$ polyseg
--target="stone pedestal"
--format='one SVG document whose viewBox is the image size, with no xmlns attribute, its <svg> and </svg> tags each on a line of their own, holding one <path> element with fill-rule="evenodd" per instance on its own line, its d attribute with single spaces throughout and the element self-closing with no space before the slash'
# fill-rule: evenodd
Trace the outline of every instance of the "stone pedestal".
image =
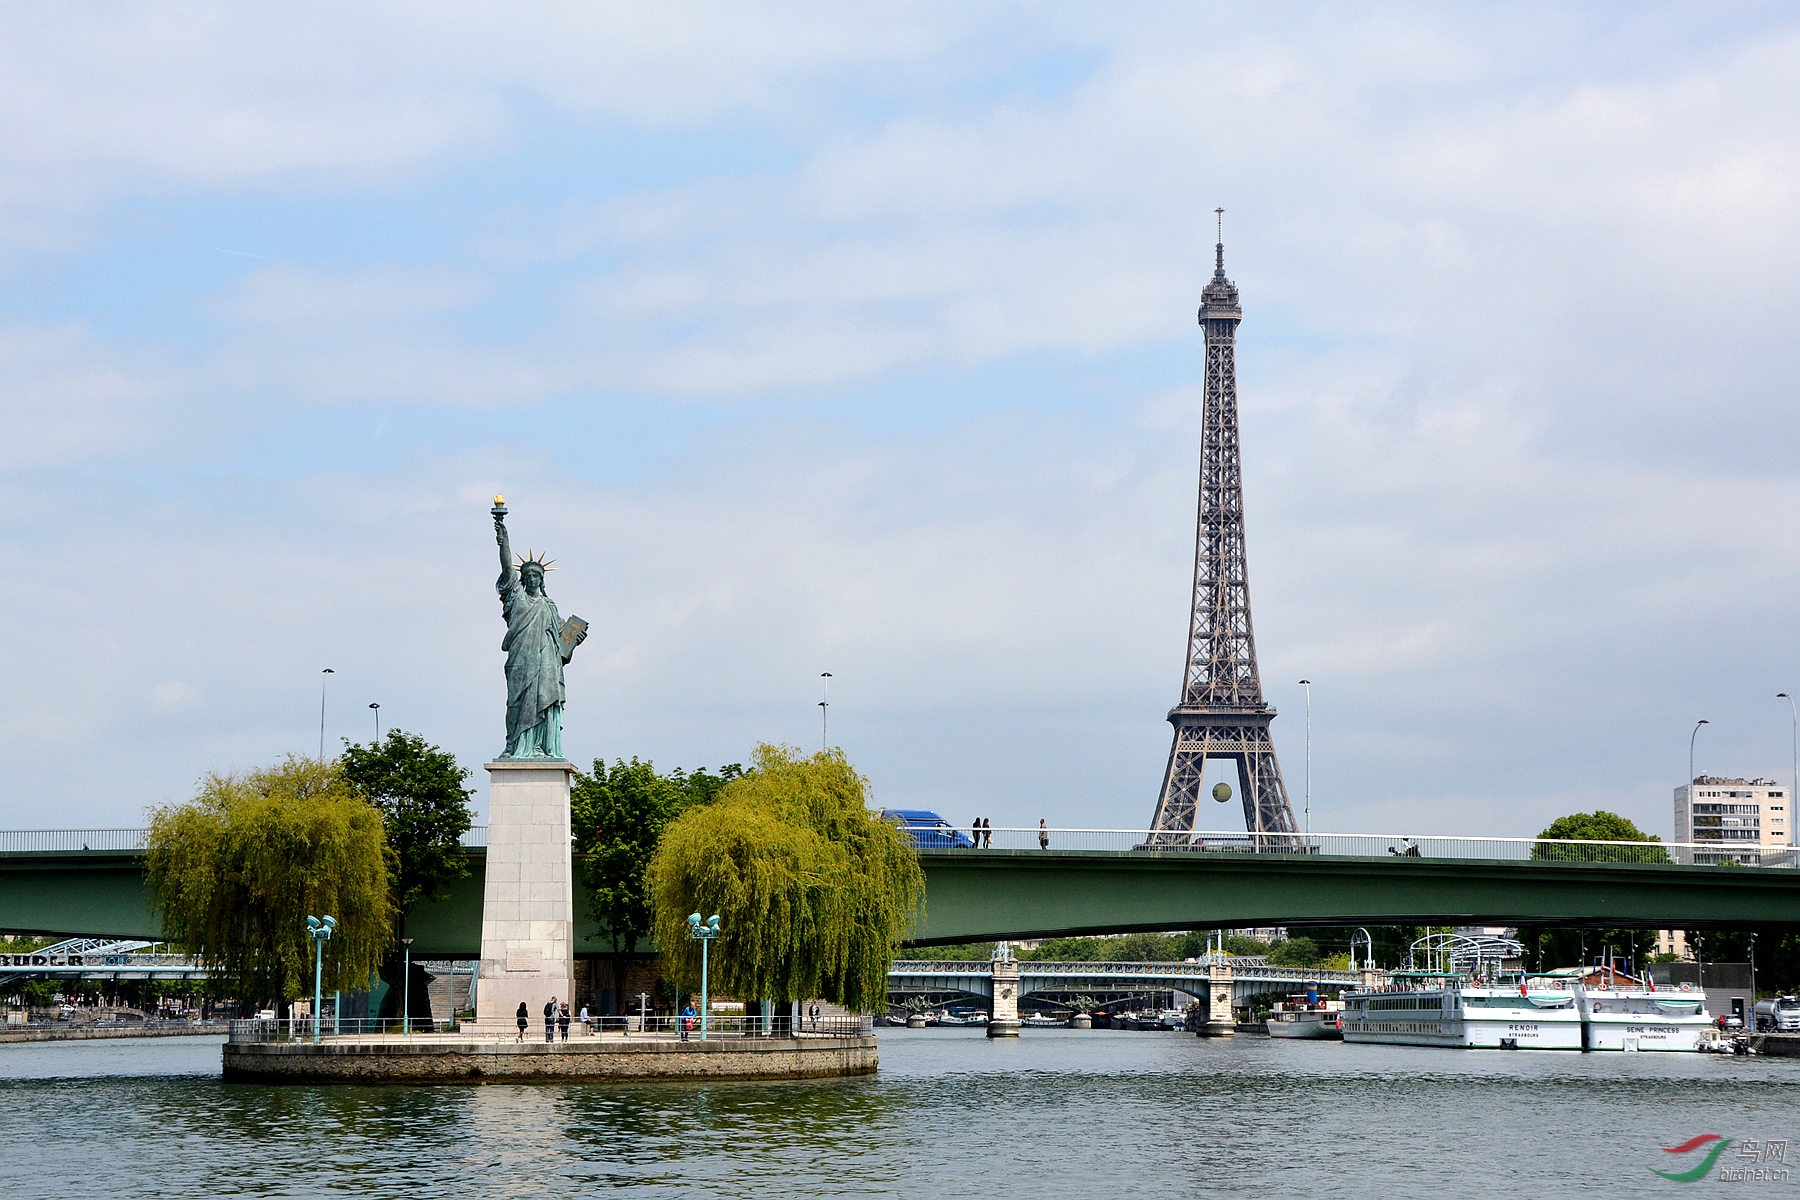
<svg viewBox="0 0 1800 1200">
<path fill-rule="evenodd" d="M 992 984 L 992 1007 L 986 1033 L 989 1038 L 1014 1037 L 1019 1036 L 1018 996 L 1020 969 L 1016 959 L 996 959 L 991 962 Z"/>
<path fill-rule="evenodd" d="M 514 1031 L 517 1005 L 523 1000 L 532 1021 L 526 1036 L 542 1039 L 543 1006 L 553 996 L 579 1010 L 573 996 L 573 913 L 570 810 L 570 780 L 576 769 L 566 761 L 538 759 L 489 762 L 490 788 L 480 970 L 477 983 L 477 1031 Z"/>
<path fill-rule="evenodd" d="M 1233 972 L 1230 966 L 1215 963 L 1210 969 L 1209 981 L 1201 997 L 1202 1019 L 1194 1032 L 1201 1037 L 1232 1037 L 1236 1033 L 1232 1010 Z"/>
</svg>

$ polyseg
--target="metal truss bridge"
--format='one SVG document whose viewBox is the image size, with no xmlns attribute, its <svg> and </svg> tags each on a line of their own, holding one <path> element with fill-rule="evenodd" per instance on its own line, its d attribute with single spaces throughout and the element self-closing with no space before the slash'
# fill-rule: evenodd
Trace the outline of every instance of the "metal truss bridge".
<svg viewBox="0 0 1800 1200">
<path fill-rule="evenodd" d="M 1033 993 L 1066 997 L 1177 990 L 1196 997 L 1208 995 L 1215 978 L 1230 981 L 1234 1004 L 1254 995 L 1275 992 L 1286 994 L 1304 990 L 1310 983 L 1332 991 L 1354 987 L 1365 981 L 1363 973 L 1277 966 L 1239 959 L 1184 962 L 1116 962 L 1018 961 L 1018 997 L 1022 1000 Z M 993 965 L 988 960 L 903 960 L 894 962 L 888 976 L 889 996 L 908 994 L 938 996 L 958 994 L 993 999 Z"/>
<path fill-rule="evenodd" d="M 1708 929 L 1800 923 L 1800 868 L 1794 848 L 1469 837 L 1069 829 L 996 829 L 983 849 L 921 847 L 927 903 L 911 942 L 918 945 L 1121 932 L 1284 925 L 1469 924 Z M 0 831 L 0 930 L 118 939 L 162 939 L 143 876 L 142 830 Z M 415 957 L 470 958 L 479 956 L 486 831 L 477 827 L 465 840 L 472 870 L 441 898 L 408 916 Z M 575 900 L 577 954 L 606 954 L 611 946 L 579 894 Z"/>
<path fill-rule="evenodd" d="M 34 951 L 0 954 L 0 990 L 32 978 L 108 980 L 184 980 L 202 978 L 208 973 L 189 956 L 156 951 L 157 943 L 136 939 L 94 938 L 73 938 Z"/>
</svg>

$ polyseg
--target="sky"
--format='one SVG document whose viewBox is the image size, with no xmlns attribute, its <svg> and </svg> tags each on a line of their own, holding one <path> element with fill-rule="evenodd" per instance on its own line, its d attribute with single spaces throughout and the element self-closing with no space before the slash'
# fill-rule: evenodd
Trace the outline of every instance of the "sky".
<svg viewBox="0 0 1800 1200">
<path fill-rule="evenodd" d="M 1295 808 L 1307 796 L 1305 689 L 1312 679 L 1310 826 L 1317 831 L 1531 835 L 1561 813 L 1610 808 L 1667 837 L 1696 721 L 1699 772 L 1790 777 L 1800 550 L 1795 315 L 1800 288 L 1800 18 L 1789 5 L 1234 6 L 321 4 L 292 9 L 205 3 L 13 6 L 0 26 L 0 549 L 15 565 L 0 580 L 0 828 L 132 827 L 203 777 L 312 753 L 328 749 L 397 725 L 457 754 L 485 805 L 483 763 L 503 748 L 504 697 L 490 497 L 505 493 L 516 543 L 557 559 L 550 595 L 593 629 L 569 668 L 565 744 L 572 760 L 648 758 L 664 769 L 747 761 L 759 741 L 819 746 L 822 672 L 831 672 L 829 737 L 871 781 L 874 802 L 1014 825 L 1141 829 L 1152 816 L 1180 686 L 1193 550 L 1203 339 L 1194 317 L 1223 206 L 1227 270 L 1243 293 L 1238 352 L 1250 575 L 1261 671 Z"/>
</svg>

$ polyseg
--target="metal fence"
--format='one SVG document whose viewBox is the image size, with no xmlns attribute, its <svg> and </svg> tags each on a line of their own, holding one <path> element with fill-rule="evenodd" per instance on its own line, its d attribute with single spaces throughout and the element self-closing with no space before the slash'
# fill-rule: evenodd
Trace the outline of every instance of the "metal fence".
<svg viewBox="0 0 1800 1200">
<path fill-rule="evenodd" d="M 1678 843 L 1386 834 L 1262 834 L 1237 831 L 1201 831 L 1185 832 L 1101 829 L 1045 829 L 1026 827 L 984 829 L 981 850 L 1021 852 L 1086 851 L 1237 855 L 1315 855 L 1323 857 L 1392 857 L 1469 861 L 1521 861 L 1685 865 L 1727 865 L 1782 868 L 1800 867 L 1800 851 L 1794 847 L 1714 842 Z M 969 854 L 976 848 L 925 846 L 922 851 L 936 855 Z"/>
<path fill-rule="evenodd" d="M 1048 850 L 1238 855 L 1315 855 L 1323 857 L 1393 857 L 1469 861 L 1524 861 L 1800 868 L 1800 850 L 1792 846 L 1766 846 L 1723 842 L 1669 843 L 1387 834 L 1278 834 L 1213 831 L 1178 832 L 1139 830 L 1025 827 L 984 830 L 980 850 L 1023 852 Z M 145 831 L 139 829 L 0 831 L 0 854 L 144 849 Z M 488 826 L 472 826 L 460 840 L 465 848 L 482 849 L 488 845 Z M 974 848 L 926 844 L 920 850 L 934 854 L 968 854 Z"/>
<path fill-rule="evenodd" d="M 713 1014 L 702 1031 L 699 1016 L 600 1017 L 573 1021 L 567 1036 L 571 1040 L 587 1040 L 598 1037 L 646 1038 L 656 1040 L 698 1040 L 704 1032 L 708 1040 L 813 1037 L 850 1038 L 873 1035 L 873 1016 L 844 1015 L 795 1020 L 784 1013 L 765 1022 L 761 1017 Z M 441 1020 L 429 1031 L 415 1018 L 408 1032 L 400 1018 L 334 1020 L 329 1014 L 316 1024 L 311 1017 L 243 1019 L 230 1022 L 228 1040 L 234 1043 L 251 1043 L 359 1039 L 385 1037 L 426 1039 L 452 1033 L 462 1040 L 474 1036 L 485 1040 L 539 1042 L 546 1040 L 543 1022 L 534 1018 L 520 1034 L 510 1020 L 506 1029 L 481 1029 Z M 559 1027 L 555 1040 L 565 1040 Z"/>
</svg>

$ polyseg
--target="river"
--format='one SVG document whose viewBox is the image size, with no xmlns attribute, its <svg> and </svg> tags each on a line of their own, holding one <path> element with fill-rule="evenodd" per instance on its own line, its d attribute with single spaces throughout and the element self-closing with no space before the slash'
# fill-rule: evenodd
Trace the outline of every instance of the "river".
<svg viewBox="0 0 1800 1200">
<path fill-rule="evenodd" d="M 0 1046 L 0 1178 L 7 1196 L 134 1195 L 560 1197 L 614 1190 L 645 1197 L 924 1196 L 1119 1197 L 1255 1192 L 1265 1196 L 1403 1197 L 1546 1189 L 1644 1194 L 1685 1189 L 1650 1173 L 1693 1166 L 1706 1154 L 1661 1151 L 1707 1132 L 1735 1139 L 1716 1165 L 1741 1164 L 1744 1146 L 1800 1135 L 1800 1061 L 1684 1055 L 1477 1052 L 1244 1038 L 1212 1042 L 1178 1034 L 1029 1029 L 1018 1041 L 989 1041 L 973 1030 L 884 1030 L 877 1077 L 776 1083 L 281 1088 L 221 1083 L 217 1037 Z M 1783 1192 L 1800 1189 L 1800 1138 L 1791 1182 L 1730 1185 Z"/>
</svg>

